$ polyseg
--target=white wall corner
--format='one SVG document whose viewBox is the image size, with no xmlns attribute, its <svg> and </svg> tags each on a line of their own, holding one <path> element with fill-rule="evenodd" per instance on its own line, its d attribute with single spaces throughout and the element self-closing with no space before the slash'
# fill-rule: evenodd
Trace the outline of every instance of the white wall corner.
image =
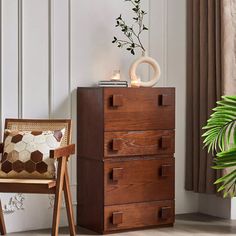
<svg viewBox="0 0 236 236">
<path fill-rule="evenodd" d="M 199 194 L 199 212 L 205 214 L 214 216 L 227 219 L 232 219 L 230 218 L 235 217 L 236 220 L 236 214 L 232 215 L 231 201 L 232 200 L 227 198 L 225 199 L 224 199 L 221 197 L 211 194 Z M 236 211 L 236 201 L 234 200 L 235 209 Z"/>
<path fill-rule="evenodd" d="M 230 211 L 231 209 L 231 214 L 230 219 L 232 220 L 236 220 L 236 198 L 232 198 L 234 199 L 231 199 L 231 208 Z"/>
</svg>

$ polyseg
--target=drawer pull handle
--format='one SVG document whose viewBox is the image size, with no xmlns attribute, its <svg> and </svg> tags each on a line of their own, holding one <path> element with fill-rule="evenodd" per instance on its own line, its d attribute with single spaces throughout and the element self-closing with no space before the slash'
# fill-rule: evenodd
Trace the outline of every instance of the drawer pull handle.
<svg viewBox="0 0 236 236">
<path fill-rule="evenodd" d="M 124 174 L 124 169 L 122 168 L 113 168 L 112 173 L 112 180 L 116 182 L 122 179 Z"/>
<path fill-rule="evenodd" d="M 161 210 L 161 219 L 164 220 L 165 220 L 169 219 L 172 215 L 172 211 L 171 207 L 162 207 Z"/>
<path fill-rule="evenodd" d="M 162 94 L 161 97 L 161 105 L 164 106 L 171 106 L 172 104 L 172 95 L 170 94 Z"/>
<path fill-rule="evenodd" d="M 171 176 L 172 168 L 172 166 L 170 165 L 162 165 L 161 168 L 161 177 L 167 177 Z"/>
<path fill-rule="evenodd" d="M 114 151 L 118 151 L 122 149 L 123 142 L 122 139 L 113 139 L 112 142 L 112 150 Z"/>
<path fill-rule="evenodd" d="M 172 140 L 171 136 L 162 136 L 161 139 L 161 147 L 162 149 L 166 149 L 170 148 L 172 144 Z"/>
<path fill-rule="evenodd" d="M 112 224 L 115 225 L 119 225 L 123 223 L 123 212 L 113 212 L 112 215 Z"/>
<path fill-rule="evenodd" d="M 112 106 L 115 107 L 119 107 L 123 106 L 123 95 L 113 95 L 112 98 Z"/>
</svg>

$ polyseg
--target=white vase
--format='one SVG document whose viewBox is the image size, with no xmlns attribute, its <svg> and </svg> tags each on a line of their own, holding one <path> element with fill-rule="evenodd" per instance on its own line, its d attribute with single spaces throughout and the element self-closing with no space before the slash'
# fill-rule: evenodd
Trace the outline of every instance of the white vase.
<svg viewBox="0 0 236 236">
<path fill-rule="evenodd" d="M 154 58 L 150 57 L 145 53 L 147 52 L 143 52 L 143 55 L 139 58 L 133 62 L 130 68 L 130 71 L 131 87 L 152 87 L 159 81 L 161 74 L 161 72 L 160 67 L 158 63 Z M 136 72 L 139 65 L 145 63 L 149 64 L 153 69 L 154 71 L 154 74 L 150 81 L 146 82 L 142 81 L 140 77 L 137 76 Z"/>
</svg>

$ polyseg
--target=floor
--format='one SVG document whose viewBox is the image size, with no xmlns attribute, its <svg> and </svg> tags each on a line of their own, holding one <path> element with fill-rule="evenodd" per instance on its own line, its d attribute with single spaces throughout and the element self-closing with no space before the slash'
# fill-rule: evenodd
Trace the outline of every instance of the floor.
<svg viewBox="0 0 236 236">
<path fill-rule="evenodd" d="M 213 236 L 236 235 L 236 221 L 225 220 L 220 218 L 212 217 L 200 214 L 187 214 L 183 215 L 176 216 L 176 222 L 174 228 L 161 228 L 138 231 L 113 234 L 113 236 L 165 236 L 169 235 L 174 236 L 190 236 L 194 235 L 199 236 Z M 40 236 L 50 236 L 50 230 L 42 230 L 38 231 L 23 232 L 21 233 L 8 234 L 8 236 L 27 236 L 31 235 Z M 94 233 L 87 231 L 83 229 L 79 229 L 78 234 L 82 236 L 94 235 Z M 65 235 L 63 236 L 69 235 L 68 229 L 62 229 L 59 235 Z"/>
</svg>

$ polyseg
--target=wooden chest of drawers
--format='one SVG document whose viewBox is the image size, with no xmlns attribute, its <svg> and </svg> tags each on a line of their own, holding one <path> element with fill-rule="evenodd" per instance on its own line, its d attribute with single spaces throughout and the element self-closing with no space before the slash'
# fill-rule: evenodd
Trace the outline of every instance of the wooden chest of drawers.
<svg viewBox="0 0 236 236">
<path fill-rule="evenodd" d="M 171 88 L 78 88 L 77 94 L 78 114 L 77 122 L 78 146 L 78 210 L 77 214 L 78 225 L 100 233 L 109 233 L 122 230 L 127 230 L 165 225 L 174 225 L 174 184 L 175 166 L 174 162 L 175 126 L 175 89 Z"/>
</svg>

